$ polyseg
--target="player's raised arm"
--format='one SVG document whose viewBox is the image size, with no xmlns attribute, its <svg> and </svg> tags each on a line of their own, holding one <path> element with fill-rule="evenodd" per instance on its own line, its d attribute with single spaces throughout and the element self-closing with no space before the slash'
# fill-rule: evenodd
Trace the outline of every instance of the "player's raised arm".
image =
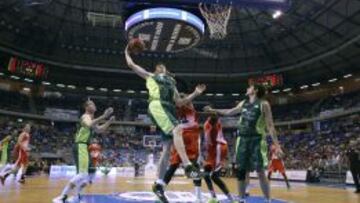
<svg viewBox="0 0 360 203">
<path fill-rule="evenodd" d="M 175 90 L 175 97 L 174 99 L 177 106 L 182 106 L 190 102 L 195 99 L 195 98 L 203 93 L 206 89 L 206 85 L 202 84 L 198 85 L 197 85 L 194 91 L 190 94 L 182 98 L 180 96 L 177 90 Z"/>
<path fill-rule="evenodd" d="M 128 45 L 125 50 L 125 57 L 127 64 L 129 67 L 131 69 L 138 75 L 144 79 L 146 79 L 152 75 L 153 74 L 147 71 L 143 68 L 135 63 L 131 57 L 129 53 L 129 50 Z"/>
<path fill-rule="evenodd" d="M 210 106 L 205 106 L 204 109 L 205 112 L 209 112 L 219 114 L 225 116 L 230 116 L 235 115 L 241 112 L 241 111 L 244 101 L 243 101 L 238 104 L 238 105 L 233 108 L 229 109 L 215 109 Z"/>
<path fill-rule="evenodd" d="M 86 115 L 82 116 L 81 120 L 82 124 L 83 124 L 88 127 L 90 128 L 96 126 L 98 123 L 107 118 L 113 113 L 113 108 L 109 107 L 111 108 L 106 109 L 103 114 L 103 115 L 100 116 L 94 119 L 92 119 L 90 115 L 84 114 Z"/>
<path fill-rule="evenodd" d="M 97 133 L 101 133 L 105 131 L 114 121 L 115 120 L 115 116 L 111 116 L 109 120 L 107 120 L 104 124 L 100 125 L 96 125 L 95 130 Z"/>
<path fill-rule="evenodd" d="M 264 101 L 262 103 L 262 108 L 264 115 L 267 129 L 269 133 L 272 138 L 273 141 L 276 146 L 280 146 L 279 145 L 277 134 L 274 123 L 272 114 L 271 107 L 269 103 L 270 102 Z"/>
</svg>

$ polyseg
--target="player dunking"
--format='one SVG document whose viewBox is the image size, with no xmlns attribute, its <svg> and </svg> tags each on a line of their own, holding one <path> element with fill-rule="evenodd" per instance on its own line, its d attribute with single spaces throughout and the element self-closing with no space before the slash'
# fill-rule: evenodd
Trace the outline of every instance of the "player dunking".
<svg viewBox="0 0 360 203">
<path fill-rule="evenodd" d="M 17 143 L 15 146 L 14 150 L 14 154 L 16 158 L 15 162 L 12 166 L 6 167 L 0 175 L 0 180 L 3 185 L 7 177 L 11 174 L 16 174 L 19 169 L 21 169 L 21 177 L 19 181 L 17 182 L 21 183 L 25 183 L 25 176 L 28 165 L 29 149 L 31 126 L 30 124 L 26 124 L 23 129 L 19 136 Z"/>
<path fill-rule="evenodd" d="M 53 202 L 66 202 L 68 195 L 71 190 L 75 189 L 76 195 L 75 197 L 80 201 L 80 194 L 83 188 L 89 183 L 89 179 L 88 175 L 89 173 L 89 169 L 91 166 L 91 162 L 88 147 L 91 136 L 94 130 L 98 132 L 102 132 L 108 128 L 115 118 L 113 116 L 103 124 L 99 126 L 99 122 L 100 122 L 106 119 L 114 112 L 112 108 L 107 108 L 103 114 L 97 118 L 93 118 L 96 111 L 96 107 L 94 102 L 90 100 L 87 100 L 84 105 L 85 112 L 82 116 L 80 120 L 80 126 L 75 136 L 74 156 L 76 164 L 77 173 L 70 181 L 65 187 L 60 196 L 54 199 L 53 198 Z"/>
<path fill-rule="evenodd" d="M 224 167 L 226 158 L 228 153 L 228 145 L 223 135 L 222 126 L 220 121 L 216 114 L 212 114 L 207 120 L 204 125 L 205 141 L 205 155 L 204 168 L 205 174 L 204 178 L 212 197 L 215 202 L 216 200 L 216 194 L 213 186 L 212 181 L 217 185 L 228 198 L 229 202 L 234 201 L 225 183 L 221 180 L 220 175 L 220 170 Z"/>
<path fill-rule="evenodd" d="M 279 171 L 284 178 L 285 181 L 288 189 L 290 189 L 290 185 L 287 177 L 285 167 L 282 159 L 280 158 L 278 150 L 281 150 L 273 144 L 272 144 L 270 148 L 270 159 L 271 161 L 269 165 L 268 172 L 268 179 L 271 180 L 271 176 L 273 172 L 275 172 Z"/>
<path fill-rule="evenodd" d="M 247 174 L 254 170 L 256 170 L 258 174 L 261 188 L 264 194 L 266 202 L 271 202 L 270 191 L 270 186 L 267 178 L 265 174 L 265 170 L 268 164 L 267 153 L 267 146 L 265 138 L 267 129 L 272 138 L 273 142 L 277 148 L 280 148 L 273 121 L 270 104 L 263 98 L 265 94 L 265 87 L 255 84 L 249 87 L 246 94 L 248 98 L 241 102 L 235 107 L 231 109 L 214 109 L 209 106 L 204 108 L 205 111 L 214 112 L 223 115 L 233 115 L 241 113 L 238 125 L 239 131 L 239 135 L 237 139 L 236 154 L 236 163 L 238 166 L 238 172 L 237 176 L 239 184 L 239 194 L 241 199 L 240 202 L 246 202 L 246 178 Z"/>
<path fill-rule="evenodd" d="M 185 168 L 185 173 L 188 178 L 197 179 L 200 174 L 198 169 L 192 164 L 187 155 L 186 152 L 182 134 L 183 125 L 179 123 L 176 117 L 176 106 L 181 106 L 190 102 L 205 91 L 206 87 L 205 85 L 198 85 L 194 92 L 183 98 L 180 98 L 178 91 L 176 87 L 176 83 L 173 77 L 169 75 L 167 69 L 164 64 L 157 64 L 154 73 L 150 73 L 138 65 L 134 63 L 129 53 L 128 47 L 125 48 L 125 57 L 128 65 L 137 75 L 146 80 L 146 85 L 149 95 L 149 100 L 148 111 L 154 122 L 163 133 L 163 150 L 160 158 L 158 170 L 158 179 L 156 182 L 156 188 L 164 187 L 165 183 L 163 180 L 166 169 L 168 165 L 171 145 L 172 146 L 173 144 L 180 157 Z"/>
<path fill-rule="evenodd" d="M 198 116 L 196 111 L 194 108 L 193 104 L 189 103 L 185 105 L 177 108 L 177 115 L 182 124 L 187 125 L 183 130 L 183 137 L 185 145 L 187 155 L 194 166 L 199 168 L 198 159 L 199 158 L 200 132 L 198 121 Z M 180 165 L 182 161 L 179 155 L 174 147 L 172 147 L 171 152 L 170 165 L 167 170 L 165 174 L 164 181 L 167 186 L 170 182 L 177 169 Z M 193 180 L 195 188 L 195 194 L 197 199 L 196 202 L 202 202 L 201 195 L 201 179 L 199 178 Z M 159 199 L 163 202 L 168 202 L 168 201 L 163 192 L 162 187 L 158 189 L 154 188 L 154 191 L 160 190 L 158 191 L 162 192 L 158 194 Z"/>
</svg>

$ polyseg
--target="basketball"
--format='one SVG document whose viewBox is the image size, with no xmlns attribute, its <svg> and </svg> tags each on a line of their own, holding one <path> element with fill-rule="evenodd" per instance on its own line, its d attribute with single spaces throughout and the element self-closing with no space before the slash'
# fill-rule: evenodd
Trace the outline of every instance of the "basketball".
<svg viewBox="0 0 360 203">
<path fill-rule="evenodd" d="M 130 52 L 136 54 L 140 53 L 145 50 L 145 45 L 144 41 L 139 38 L 134 38 L 132 39 L 131 39 L 128 45 L 129 49 Z"/>
</svg>

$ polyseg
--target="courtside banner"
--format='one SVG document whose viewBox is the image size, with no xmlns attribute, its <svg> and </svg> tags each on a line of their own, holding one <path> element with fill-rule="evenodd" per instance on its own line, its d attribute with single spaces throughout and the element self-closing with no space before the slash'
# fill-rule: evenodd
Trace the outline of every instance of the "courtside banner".
<svg viewBox="0 0 360 203">
<path fill-rule="evenodd" d="M 96 177 L 107 176 L 132 177 L 134 177 L 135 173 L 135 171 L 133 167 L 98 167 L 96 173 Z M 52 165 L 50 169 L 50 178 L 54 178 L 71 177 L 75 175 L 76 173 L 76 167 L 71 165 L 72 166 L 66 165 Z"/>
</svg>

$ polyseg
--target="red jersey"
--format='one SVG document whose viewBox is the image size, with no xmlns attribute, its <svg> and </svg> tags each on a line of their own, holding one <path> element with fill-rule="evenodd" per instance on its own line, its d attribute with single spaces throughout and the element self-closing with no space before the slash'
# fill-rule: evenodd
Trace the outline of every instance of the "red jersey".
<svg viewBox="0 0 360 203">
<path fill-rule="evenodd" d="M 278 150 L 276 146 L 275 145 L 271 145 L 270 150 L 270 159 L 273 160 L 281 160 L 281 159 L 278 155 Z"/>
<path fill-rule="evenodd" d="M 218 143 L 223 144 L 227 144 L 227 142 L 224 137 L 223 133 L 222 126 L 219 120 L 217 122 L 215 126 L 213 126 L 210 122 L 211 118 L 208 118 L 204 125 L 205 137 L 205 143 L 207 148 L 212 146 L 216 146 Z"/>
<path fill-rule="evenodd" d="M 193 105 L 192 104 L 188 104 L 177 108 L 177 114 L 178 120 L 180 120 L 184 126 L 183 131 L 192 130 L 199 130 L 198 119 L 198 115 Z"/>
<path fill-rule="evenodd" d="M 91 144 L 90 144 L 88 148 L 89 150 L 90 155 L 93 163 L 93 166 L 97 166 L 97 165 L 101 158 L 101 150 L 102 150 L 100 145 L 95 143 Z"/>
<path fill-rule="evenodd" d="M 188 105 L 177 108 L 177 113 L 178 119 L 182 121 L 183 129 L 183 136 L 186 152 L 190 160 L 197 160 L 197 159 L 199 155 L 199 147 L 200 131 L 198 121 L 198 117 L 197 113 L 192 104 Z M 173 146 L 171 152 L 171 157 L 170 161 L 171 165 L 181 164 L 181 160 L 177 152 Z"/>
<path fill-rule="evenodd" d="M 205 167 L 210 167 L 211 170 L 219 170 L 215 167 L 222 167 L 224 166 L 228 151 L 228 147 L 227 142 L 224 137 L 222 129 L 222 126 L 219 120 L 217 122 L 214 126 L 210 122 L 211 118 L 208 118 L 204 125 L 205 139 L 206 154 L 205 161 Z"/>
<path fill-rule="evenodd" d="M 26 132 L 22 132 L 19 137 L 18 144 L 20 144 L 23 149 L 26 150 L 28 149 L 28 147 L 30 140 L 30 134 Z"/>
</svg>

